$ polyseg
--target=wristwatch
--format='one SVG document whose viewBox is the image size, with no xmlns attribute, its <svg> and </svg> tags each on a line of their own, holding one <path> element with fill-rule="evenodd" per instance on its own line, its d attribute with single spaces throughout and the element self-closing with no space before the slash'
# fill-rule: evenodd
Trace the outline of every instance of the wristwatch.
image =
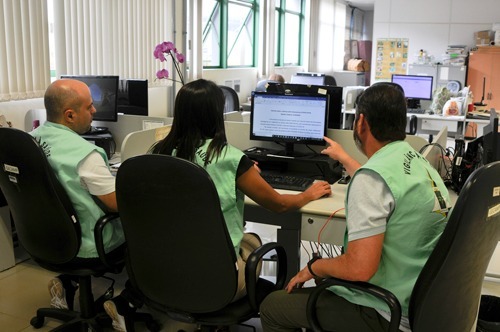
<svg viewBox="0 0 500 332">
<path fill-rule="evenodd" d="M 312 275 L 317 278 L 321 278 L 319 276 L 314 273 L 312 269 L 312 265 L 316 260 L 321 259 L 321 256 L 317 255 L 315 255 L 307 264 L 308 270 L 310 273 Z"/>
</svg>

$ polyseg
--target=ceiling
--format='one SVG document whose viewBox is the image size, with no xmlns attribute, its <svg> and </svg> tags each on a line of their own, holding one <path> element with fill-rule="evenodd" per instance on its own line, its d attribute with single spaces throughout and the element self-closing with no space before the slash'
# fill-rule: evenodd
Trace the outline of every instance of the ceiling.
<svg viewBox="0 0 500 332">
<path fill-rule="evenodd" d="M 350 0 L 352 1 L 347 1 L 348 4 L 357 8 L 364 11 L 373 11 L 374 9 L 374 4 L 375 0 Z"/>
</svg>

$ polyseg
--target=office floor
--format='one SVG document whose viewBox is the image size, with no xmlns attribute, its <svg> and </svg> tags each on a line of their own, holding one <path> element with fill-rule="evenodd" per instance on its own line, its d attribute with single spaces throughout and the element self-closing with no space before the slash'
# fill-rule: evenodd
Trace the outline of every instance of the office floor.
<svg viewBox="0 0 500 332">
<path fill-rule="evenodd" d="M 0 272 L 0 331 L 11 332 L 20 332 L 37 331 L 46 332 L 60 325 L 60 321 L 49 319 L 45 319 L 45 325 L 40 329 L 34 329 L 30 324 L 30 320 L 35 314 L 37 308 L 50 306 L 49 294 L 47 285 L 50 279 L 54 277 L 55 273 L 50 272 L 40 267 L 30 260 L 26 260 L 7 270 Z M 162 332 L 171 332 L 182 330 L 188 332 L 195 331 L 195 325 L 184 324 L 171 321 L 167 319 L 158 317 L 162 327 Z M 107 289 L 109 282 L 101 279 L 93 279 L 94 295 L 96 297 Z M 115 290 L 115 296 L 121 290 L 126 279 L 125 273 L 124 275 L 112 276 L 116 279 Z M 246 323 L 256 327 L 257 332 L 262 332 L 259 320 L 254 319 Z M 239 326 L 231 328 L 231 332 L 250 332 L 250 329 L 243 326 Z M 139 332 L 148 331 L 143 324 L 138 323 L 135 330 Z M 112 329 L 108 329 L 105 331 L 112 331 Z"/>
<path fill-rule="evenodd" d="M 51 328 L 56 327 L 61 323 L 55 320 L 47 319 L 44 327 L 37 330 L 30 326 L 30 320 L 34 315 L 37 308 L 44 307 L 49 305 L 49 296 L 47 288 L 47 283 L 55 275 L 39 267 L 31 261 L 27 260 L 6 271 L 0 272 L 0 331 L 17 332 L 40 331 L 50 331 Z M 500 296 L 500 280 L 491 278 L 487 278 L 483 284 L 483 294 Z M 163 331 L 177 331 L 182 329 L 187 332 L 195 331 L 195 327 L 191 325 L 178 323 L 166 320 L 161 321 Z M 232 332 L 248 332 L 251 330 L 243 326 L 230 328 Z M 253 319 L 247 323 L 256 326 L 258 332 L 262 331 L 259 320 Z M 105 289 L 109 283 L 104 282 L 99 285 L 100 280 L 94 283 L 97 287 L 95 294 L 96 296 L 98 288 Z M 144 325 L 137 324 L 136 331 L 147 331 Z M 119 288 L 124 276 L 118 276 L 116 288 Z"/>
</svg>

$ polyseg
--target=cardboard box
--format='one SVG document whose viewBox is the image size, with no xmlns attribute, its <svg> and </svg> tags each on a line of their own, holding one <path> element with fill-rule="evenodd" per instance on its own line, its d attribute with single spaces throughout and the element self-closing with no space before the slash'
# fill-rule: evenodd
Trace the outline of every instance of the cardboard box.
<svg viewBox="0 0 500 332">
<path fill-rule="evenodd" d="M 474 33 L 474 35 L 475 45 L 478 46 L 490 45 L 490 44 L 493 39 L 493 31 L 491 30 L 484 30 L 482 31 L 478 31 Z"/>
<path fill-rule="evenodd" d="M 351 71 L 364 72 L 370 71 L 370 65 L 367 61 L 360 59 L 349 59 L 347 65 L 347 70 Z"/>
</svg>

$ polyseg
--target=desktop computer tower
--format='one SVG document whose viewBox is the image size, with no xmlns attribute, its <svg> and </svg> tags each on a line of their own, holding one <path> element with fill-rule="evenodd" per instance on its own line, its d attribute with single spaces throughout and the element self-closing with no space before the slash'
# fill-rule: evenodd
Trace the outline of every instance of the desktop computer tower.
<svg viewBox="0 0 500 332">
<path fill-rule="evenodd" d="M 107 133 L 103 133 L 101 134 L 85 134 L 80 136 L 84 138 L 84 139 L 96 145 L 97 146 L 103 148 L 109 160 L 115 151 L 115 143 L 113 138 L 111 134 Z"/>
</svg>

